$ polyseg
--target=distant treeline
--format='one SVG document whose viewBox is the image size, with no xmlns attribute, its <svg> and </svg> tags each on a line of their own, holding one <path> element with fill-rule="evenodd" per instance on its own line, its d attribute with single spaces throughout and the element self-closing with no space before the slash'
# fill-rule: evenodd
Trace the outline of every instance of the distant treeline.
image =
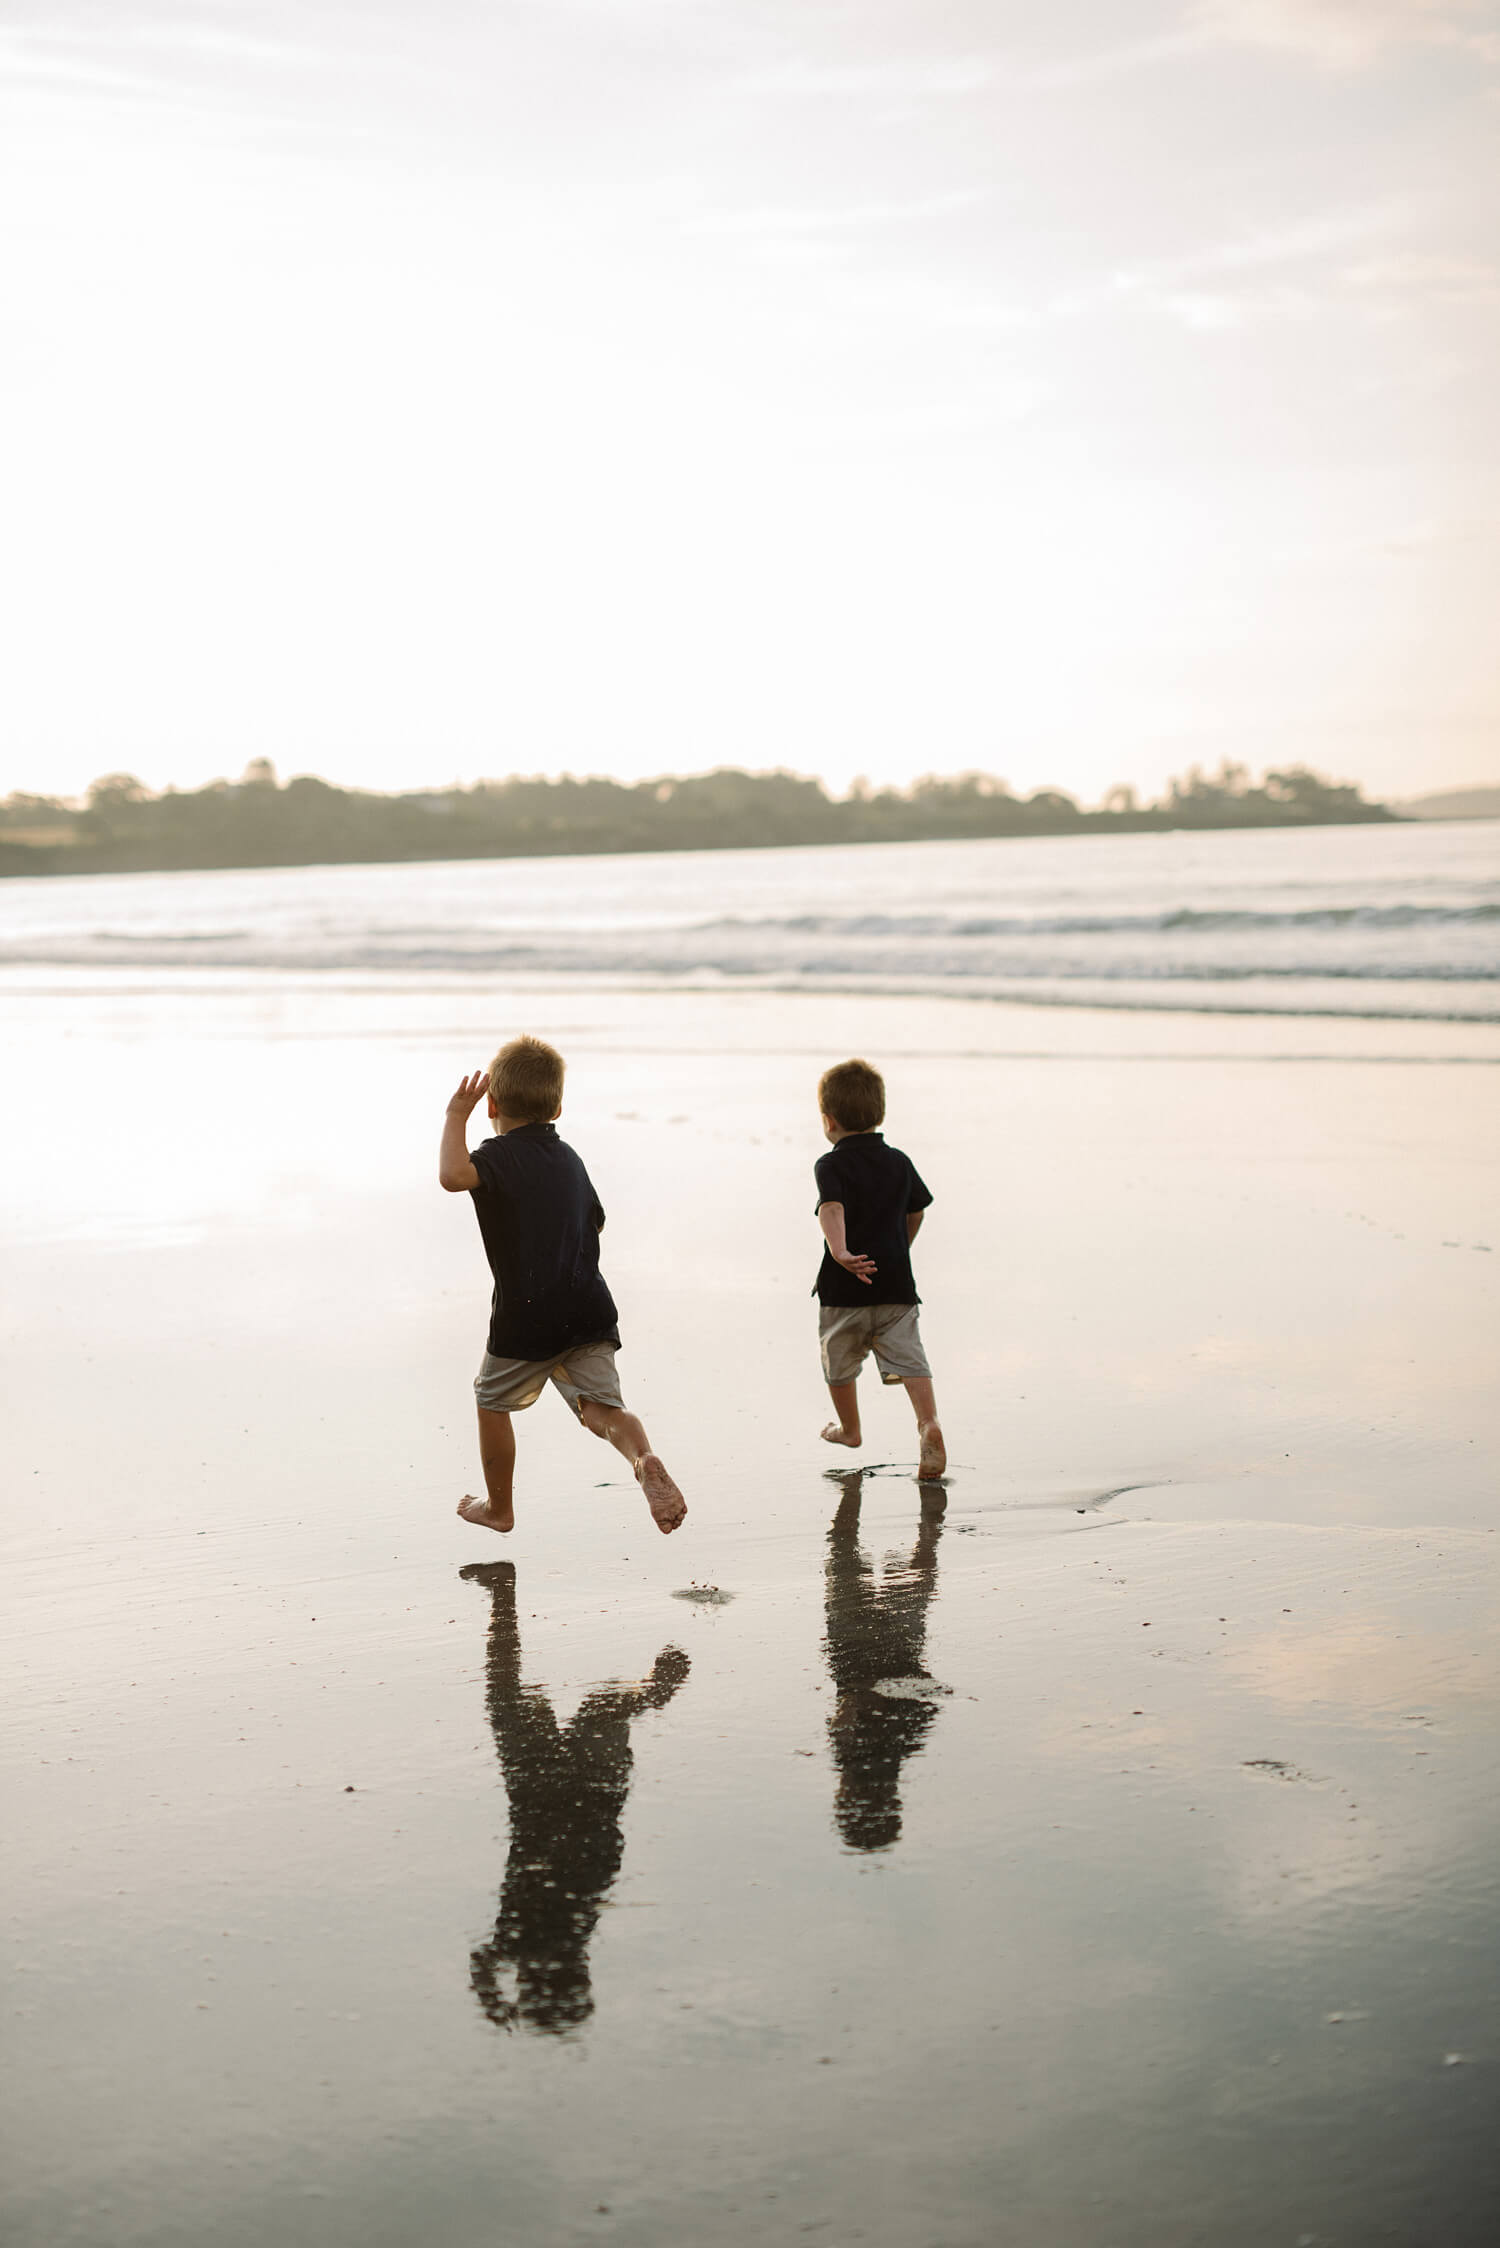
<svg viewBox="0 0 1500 2248">
<path fill-rule="evenodd" d="M 855 787 L 846 797 L 832 798 L 820 782 L 780 771 L 754 774 L 734 769 L 628 785 L 611 779 L 517 778 L 397 795 L 341 789 L 309 776 L 279 784 L 269 760 L 256 759 L 238 782 L 154 794 L 132 776 L 115 773 L 93 784 L 83 804 L 19 793 L 0 802 L 0 875 L 53 874 L 604 853 L 1382 821 L 1398 816 L 1348 785 L 1333 783 L 1301 767 L 1270 771 L 1254 785 L 1246 768 L 1225 764 L 1210 778 L 1194 768 L 1155 803 L 1141 805 L 1130 788 L 1113 789 L 1102 808 L 1085 810 L 1066 794 L 1044 789 L 1024 799 L 987 774 L 925 778 L 906 790 Z"/>
</svg>

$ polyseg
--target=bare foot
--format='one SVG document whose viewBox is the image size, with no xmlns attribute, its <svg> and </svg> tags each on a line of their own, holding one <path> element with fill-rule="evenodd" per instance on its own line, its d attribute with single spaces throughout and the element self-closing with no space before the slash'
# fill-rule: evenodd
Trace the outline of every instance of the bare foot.
<svg viewBox="0 0 1500 2248">
<path fill-rule="evenodd" d="M 919 1426 L 920 1447 L 918 1480 L 932 1480 L 944 1474 L 947 1464 L 945 1444 L 940 1426 L 935 1420 Z"/>
<path fill-rule="evenodd" d="M 459 1517 L 477 1526 L 483 1526 L 502 1533 L 507 1533 L 514 1529 L 513 1505 L 507 1504 L 503 1510 L 493 1507 L 489 1502 L 467 1494 L 460 1502 L 456 1510 Z"/>
<path fill-rule="evenodd" d="M 862 1442 L 862 1435 L 858 1430 L 848 1431 L 836 1420 L 826 1425 L 820 1432 L 823 1441 L 858 1449 Z"/>
<path fill-rule="evenodd" d="M 686 1504 L 680 1491 L 658 1456 L 648 1451 L 636 1463 L 635 1472 L 658 1528 L 666 1535 L 681 1525 L 687 1511 Z"/>
</svg>

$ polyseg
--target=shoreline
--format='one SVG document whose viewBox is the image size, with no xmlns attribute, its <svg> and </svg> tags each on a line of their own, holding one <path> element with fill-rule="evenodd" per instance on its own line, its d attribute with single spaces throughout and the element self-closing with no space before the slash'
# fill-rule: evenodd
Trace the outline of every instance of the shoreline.
<svg viewBox="0 0 1500 2248">
<path fill-rule="evenodd" d="M 502 1012 L 515 1001 L 662 1000 L 689 1009 L 706 1002 L 843 1000 L 872 1007 L 930 1002 L 983 1013 L 1016 1009 L 1033 1021 L 1080 1015 L 1125 1026 L 1177 1021 L 1250 1027 L 1261 1023 L 1284 1034 L 1297 1024 L 1377 1027 L 1382 1033 L 1421 1028 L 1480 1035 L 1484 1048 L 1470 1055 L 1442 1054 L 1431 1058 L 1484 1061 L 1500 1057 L 1484 1035 L 1500 1028 L 1500 994 L 1486 1013 L 1479 1002 L 1466 1009 L 1208 1003 L 1192 995 L 1121 999 L 1112 985 L 1094 981 L 1075 991 L 1035 993 L 1019 982 L 996 990 L 965 988 L 959 979 L 798 978 L 700 973 L 653 979 L 626 971 L 518 974 L 498 968 L 292 967 L 268 964 L 86 963 L 69 960 L 35 962 L 0 958 L 0 1001 L 103 998 L 195 1001 L 212 997 L 335 999 L 467 1000 L 479 992 L 498 1001 Z M 1159 991 L 1165 977 L 1143 987 Z M 1370 1059 L 1396 1058 L 1383 1051 Z"/>
</svg>

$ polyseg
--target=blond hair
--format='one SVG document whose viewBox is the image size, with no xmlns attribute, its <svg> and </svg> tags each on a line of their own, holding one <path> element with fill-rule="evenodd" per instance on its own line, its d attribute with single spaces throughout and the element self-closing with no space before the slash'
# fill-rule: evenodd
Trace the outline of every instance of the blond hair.
<svg viewBox="0 0 1500 2248">
<path fill-rule="evenodd" d="M 863 1059 L 852 1059 L 826 1070 L 818 1082 L 819 1109 L 845 1132 L 857 1133 L 874 1129 L 883 1123 L 885 1112 L 885 1089 L 882 1075 Z"/>
<path fill-rule="evenodd" d="M 560 1054 L 544 1041 L 522 1034 L 501 1047 L 489 1066 L 489 1094 L 496 1110 L 505 1116 L 527 1122 L 551 1122 L 561 1107 L 566 1064 Z"/>
</svg>

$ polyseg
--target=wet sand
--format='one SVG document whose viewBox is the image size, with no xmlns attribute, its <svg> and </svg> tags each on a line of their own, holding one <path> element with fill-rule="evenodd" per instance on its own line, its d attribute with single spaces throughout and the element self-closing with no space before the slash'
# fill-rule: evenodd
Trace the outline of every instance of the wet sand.
<svg viewBox="0 0 1500 2248">
<path fill-rule="evenodd" d="M 1481 1026 L 1131 1017 L 903 1000 L 493 992 L 132 980 L 107 991 L 51 976 L 0 1003 L 18 1083 L 59 1092 L 4 1118 L 8 1645 L 6 1862 L 15 1966 L 3 2213 L 15 2243 L 699 2243 L 864 2242 L 883 2248 L 1490 2241 L 1500 2216 L 1495 1502 L 1500 1034 Z M 662 1539 L 621 1463 L 547 1399 L 519 1422 L 518 1531 L 505 1541 L 453 1518 L 475 1475 L 470 1380 L 483 1340 L 486 1275 L 470 1211 L 431 1184 L 444 1097 L 513 1023 L 559 1038 L 573 1065 L 566 1119 L 609 1208 L 605 1264 L 622 1306 L 624 1389 L 690 1500 L 687 1525 Z M 924 1498 L 905 1399 L 866 1388 L 864 1454 L 830 1454 L 814 1343 L 811 1090 L 820 1062 L 852 1049 L 887 1065 L 892 1119 L 938 1196 L 917 1255 L 952 1472 Z"/>
</svg>

